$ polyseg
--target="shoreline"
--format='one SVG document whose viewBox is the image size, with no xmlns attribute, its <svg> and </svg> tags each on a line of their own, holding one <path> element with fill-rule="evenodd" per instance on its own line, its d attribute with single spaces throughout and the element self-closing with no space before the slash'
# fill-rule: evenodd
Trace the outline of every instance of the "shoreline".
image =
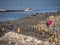
<svg viewBox="0 0 60 45">
<path fill-rule="evenodd" d="M 32 13 L 27 15 L 26 17 L 30 15 L 38 15 L 36 14 L 43 15 L 48 15 L 46 14 L 52 15 L 60 11 L 60 10 L 56 10 L 58 11 L 47 12 L 37 13 Z M 11 21 L 19 20 L 20 19 L 16 19 L 12 20 L 8 20 L 0 21 L 0 22 L 4 22 Z M 25 17 L 21 18 L 22 19 Z"/>
</svg>

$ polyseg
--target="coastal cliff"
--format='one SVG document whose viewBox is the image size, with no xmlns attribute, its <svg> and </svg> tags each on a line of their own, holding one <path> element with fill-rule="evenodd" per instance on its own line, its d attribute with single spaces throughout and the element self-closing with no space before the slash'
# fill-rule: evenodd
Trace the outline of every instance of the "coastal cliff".
<svg viewBox="0 0 60 45">
<path fill-rule="evenodd" d="M 60 45 L 60 11 L 57 12 L 52 12 L 48 13 L 48 12 L 44 14 L 43 13 L 39 13 L 28 15 L 29 16 L 22 18 L 24 19 L 18 20 L 8 21 L 4 22 L 0 22 L 0 29 L 1 31 L 4 26 L 5 30 L 1 32 L 3 33 L 0 33 L 0 38 L 1 36 L 0 40 L 0 44 L 3 45 Z M 55 20 L 54 21 L 55 23 L 54 24 L 57 29 L 57 32 L 53 32 L 51 29 L 46 26 L 46 20 L 49 19 Z M 20 28 L 21 30 L 21 32 L 19 33 L 17 32 L 17 28 Z M 10 26 L 13 25 L 13 27 Z M 53 17 L 55 18 L 50 18 Z M 12 28 L 12 29 L 11 30 L 11 28 Z"/>
</svg>

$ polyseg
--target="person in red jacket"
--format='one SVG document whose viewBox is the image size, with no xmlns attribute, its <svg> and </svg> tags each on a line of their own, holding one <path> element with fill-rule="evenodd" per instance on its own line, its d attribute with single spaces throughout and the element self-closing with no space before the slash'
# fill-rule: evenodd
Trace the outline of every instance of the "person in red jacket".
<svg viewBox="0 0 60 45">
<path fill-rule="evenodd" d="M 47 27 L 50 27 L 51 23 L 52 25 L 52 20 L 48 20 L 46 23 Z"/>
<path fill-rule="evenodd" d="M 47 24 L 47 27 L 51 29 L 53 32 L 57 32 L 57 30 L 55 26 L 54 25 L 52 26 L 53 23 L 52 20 L 48 20 L 46 24 Z"/>
<path fill-rule="evenodd" d="M 57 32 L 57 28 L 55 26 L 55 21 L 56 21 L 54 16 L 50 16 L 46 22 L 47 27 L 50 28 L 53 32 Z"/>
</svg>

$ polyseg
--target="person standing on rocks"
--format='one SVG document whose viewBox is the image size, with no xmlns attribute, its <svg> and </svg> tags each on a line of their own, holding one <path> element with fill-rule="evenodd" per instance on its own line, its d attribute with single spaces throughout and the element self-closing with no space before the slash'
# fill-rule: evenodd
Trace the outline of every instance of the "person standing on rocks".
<svg viewBox="0 0 60 45">
<path fill-rule="evenodd" d="M 46 23 L 47 27 L 50 27 L 52 23 L 52 20 L 48 20 Z"/>
<path fill-rule="evenodd" d="M 53 32 L 57 32 L 57 30 L 54 24 L 55 21 L 54 16 L 50 16 L 47 21 L 46 23 L 47 27 L 51 29 Z"/>
</svg>

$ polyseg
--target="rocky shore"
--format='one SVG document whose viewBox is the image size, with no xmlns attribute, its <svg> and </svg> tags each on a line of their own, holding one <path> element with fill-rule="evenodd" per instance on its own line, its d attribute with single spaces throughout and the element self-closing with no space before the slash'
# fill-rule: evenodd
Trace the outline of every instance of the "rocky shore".
<svg viewBox="0 0 60 45">
<path fill-rule="evenodd" d="M 29 15 L 29 16 L 22 18 L 24 19 L 16 20 L 12 21 L 0 22 L 0 45 L 60 45 L 60 11 L 56 12 L 44 13 L 45 14 L 41 13 L 40 14 L 38 13 Z M 57 28 L 57 32 L 53 32 L 50 28 L 47 28 L 46 23 L 47 18 L 48 19 L 52 19 L 56 28 Z M 19 34 L 17 31 L 17 30 L 19 27 L 21 31 L 20 32 Z M 52 17 L 54 18 L 51 18 Z"/>
<path fill-rule="evenodd" d="M 10 32 L 6 33 L 3 37 L 0 38 L 0 45 L 51 45 L 49 44 L 54 45 L 56 44 L 52 44 L 47 41 L 43 41 L 39 40 L 38 39 L 34 37 L 28 36 L 22 34 L 18 34 L 14 32 Z"/>
</svg>

